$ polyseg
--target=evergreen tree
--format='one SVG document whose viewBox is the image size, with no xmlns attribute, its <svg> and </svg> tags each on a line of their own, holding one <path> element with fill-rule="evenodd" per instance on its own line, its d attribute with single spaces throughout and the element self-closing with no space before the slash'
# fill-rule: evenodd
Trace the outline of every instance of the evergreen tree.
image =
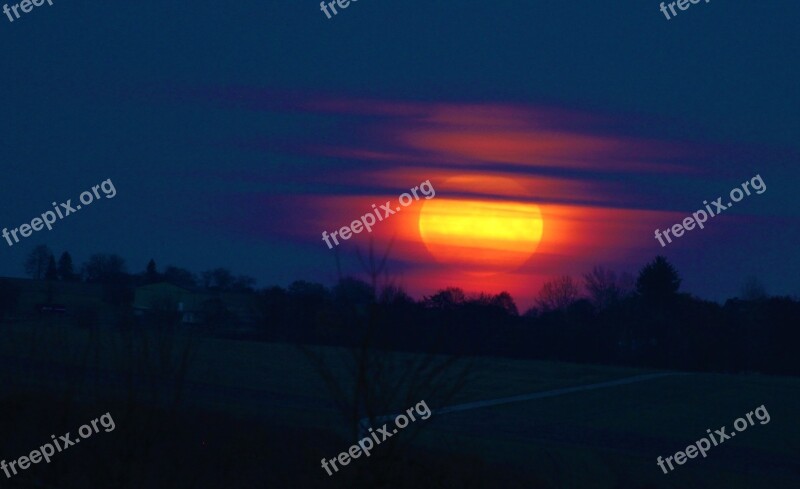
<svg viewBox="0 0 800 489">
<path fill-rule="evenodd" d="M 58 273 L 55 260 L 53 255 L 51 253 L 45 275 L 45 279 L 51 281 L 58 280 Z"/>
<path fill-rule="evenodd" d="M 71 256 L 68 252 L 64 252 L 61 256 L 58 261 L 57 269 L 58 277 L 63 281 L 74 281 L 76 278 L 74 271 L 73 262 Z"/>
<path fill-rule="evenodd" d="M 676 296 L 681 283 L 681 279 L 673 266 L 662 256 L 657 256 L 654 260 L 645 266 L 641 271 L 637 280 L 636 285 L 637 292 L 647 301 L 656 304 L 664 304 Z"/>
<path fill-rule="evenodd" d="M 46 245 L 37 245 L 32 251 L 27 258 L 24 266 L 26 273 L 36 280 L 44 278 L 47 268 L 49 260 L 52 256 L 52 253 Z"/>
<path fill-rule="evenodd" d="M 145 276 L 145 282 L 148 284 L 157 283 L 160 279 L 157 270 L 156 264 L 152 258 L 148 264 L 146 269 Z"/>
</svg>

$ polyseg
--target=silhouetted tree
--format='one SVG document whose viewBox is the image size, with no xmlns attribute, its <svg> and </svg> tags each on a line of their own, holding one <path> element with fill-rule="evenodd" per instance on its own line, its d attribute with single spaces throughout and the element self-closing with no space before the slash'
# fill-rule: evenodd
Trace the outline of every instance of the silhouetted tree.
<svg viewBox="0 0 800 489">
<path fill-rule="evenodd" d="M 513 299 L 508 292 L 504 291 L 496 295 L 481 293 L 476 296 L 469 299 L 467 303 L 471 305 L 482 307 L 496 308 L 501 310 L 505 313 L 514 316 L 518 316 L 518 311 Z"/>
<path fill-rule="evenodd" d="M 680 286 L 681 280 L 675 268 L 662 256 L 657 256 L 653 261 L 648 264 L 641 270 L 636 283 L 637 292 L 648 302 L 654 304 L 663 304 L 669 301 L 675 297 Z"/>
<path fill-rule="evenodd" d="M 356 247 L 356 255 L 365 273 L 369 275 L 371 285 L 376 296 L 380 287 L 378 281 L 380 276 L 384 275 L 384 279 L 388 279 L 387 270 L 387 261 L 394 242 L 394 237 L 392 237 L 383 253 L 383 257 L 377 258 L 374 243 L 374 237 L 370 237 L 368 252 L 366 256 L 362 256 L 360 249 Z M 340 271 L 339 278 L 342 278 Z"/>
<path fill-rule="evenodd" d="M 431 296 L 423 298 L 423 305 L 426 307 L 436 309 L 453 309 L 464 304 L 466 301 L 466 297 L 462 289 L 454 287 L 448 287 Z"/>
<path fill-rule="evenodd" d="M 539 308 L 545 311 L 561 310 L 565 309 L 571 304 L 577 300 L 579 296 L 579 288 L 576 282 L 569 276 L 565 275 L 544 283 L 538 295 L 537 302 Z"/>
<path fill-rule="evenodd" d="M 252 277 L 244 275 L 238 275 L 231 285 L 231 290 L 238 292 L 253 292 L 256 283 L 256 279 Z"/>
<path fill-rule="evenodd" d="M 124 261 L 120 256 L 113 254 L 93 254 L 83 268 L 86 282 L 91 283 L 109 283 L 121 281 L 126 273 Z"/>
<path fill-rule="evenodd" d="M 24 265 L 26 273 L 36 280 L 41 279 L 45 276 L 50 258 L 52 257 L 52 251 L 45 245 L 37 245 L 31 252 L 26 260 Z"/>
<path fill-rule="evenodd" d="M 503 291 L 498 294 L 492 297 L 491 301 L 491 305 L 499 307 L 505 310 L 509 314 L 513 316 L 518 316 L 518 310 L 516 305 L 511 295 L 507 291 Z"/>
<path fill-rule="evenodd" d="M 328 296 L 328 290 L 322 285 L 318 283 L 313 283 L 302 280 L 298 280 L 289 285 L 288 290 L 289 295 L 296 299 L 300 300 L 305 306 L 317 306 L 323 303 Z"/>
<path fill-rule="evenodd" d="M 390 283 L 382 288 L 378 299 L 378 303 L 391 305 L 410 304 L 414 304 L 414 300 L 399 286 Z"/>
<path fill-rule="evenodd" d="M 166 266 L 163 276 L 163 280 L 176 286 L 191 289 L 197 287 L 197 278 L 193 273 L 185 269 L 173 266 Z"/>
<path fill-rule="evenodd" d="M 158 274 L 156 264 L 152 258 L 148 263 L 145 273 L 145 284 L 151 284 L 156 283 L 160 281 L 159 272 Z"/>
<path fill-rule="evenodd" d="M 68 252 L 63 252 L 61 256 L 58 261 L 58 265 L 57 269 L 60 280 L 67 282 L 75 281 L 77 278 L 74 272 L 73 263 L 71 256 Z"/>
<path fill-rule="evenodd" d="M 369 426 L 379 425 L 379 417 L 393 412 L 397 407 L 418 399 L 435 399 L 439 405 L 448 403 L 466 385 L 470 372 L 470 364 L 456 357 L 437 354 L 399 356 L 388 352 L 391 333 L 401 329 L 393 326 L 394 313 L 403 308 L 370 304 L 367 314 L 348 314 L 342 332 L 347 334 L 353 347 L 340 349 L 341 358 L 334 358 L 315 348 L 301 347 L 327 386 L 335 403 L 352 429 L 351 436 L 361 438 Z M 381 289 L 378 281 L 382 274 L 387 278 L 383 286 L 391 284 L 386 267 L 388 252 L 377 260 L 371 245 L 368 258 L 359 257 L 369 277 L 370 284 L 354 279 L 341 279 L 332 293 L 337 304 L 346 303 L 373 302 Z M 461 289 L 448 288 L 425 300 L 431 308 L 465 306 L 465 295 Z M 392 477 L 368 480 L 359 477 L 351 487 L 396 487 Z M 399 446 L 387 444 L 386 457 L 394 458 L 392 451 Z M 445 311 L 427 311 L 424 316 L 442 316 Z M 406 329 L 404 335 L 410 337 L 415 336 Z M 295 284 L 289 287 L 292 295 Z M 344 313 L 351 313 L 353 309 L 346 309 Z"/>
<path fill-rule="evenodd" d="M 58 274 L 55 260 L 53 255 L 51 253 L 48 263 L 47 269 L 45 275 L 45 279 L 50 281 L 54 281 L 58 280 Z"/>
<path fill-rule="evenodd" d="M 215 268 L 217 269 L 207 271 L 202 273 L 202 279 L 204 288 L 222 291 L 229 290 L 234 282 L 234 278 L 232 274 L 229 270 L 222 268 Z"/>
<path fill-rule="evenodd" d="M 604 309 L 614 304 L 632 292 L 633 284 L 633 279 L 631 275 L 626 272 L 619 276 L 615 272 L 596 265 L 591 272 L 584 274 L 584 285 L 589 299 L 594 307 L 598 309 Z"/>
<path fill-rule="evenodd" d="M 344 277 L 332 288 L 332 294 L 335 302 L 342 305 L 352 306 L 357 305 L 362 307 L 375 302 L 375 294 L 371 285 L 361 280 L 350 277 Z"/>
</svg>

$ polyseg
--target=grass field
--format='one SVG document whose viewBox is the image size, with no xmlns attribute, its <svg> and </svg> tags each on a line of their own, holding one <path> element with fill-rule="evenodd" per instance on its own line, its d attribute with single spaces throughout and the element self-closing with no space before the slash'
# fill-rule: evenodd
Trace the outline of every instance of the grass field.
<svg viewBox="0 0 800 489">
<path fill-rule="evenodd" d="M 549 487 L 570 488 L 717 488 L 800 488 L 800 421 L 800 379 L 751 375 L 683 374 L 641 382 L 436 416 L 436 409 L 445 406 L 434 391 L 425 400 L 434 413 L 412 445 L 419 450 L 457 455 L 466 460 L 533 473 Z M 186 396 L 194 404 L 247 417 L 266 417 L 281 425 L 329 431 L 341 440 L 341 451 L 353 443 L 324 383 L 297 346 L 198 338 Z M 491 358 L 463 359 L 470 364 L 473 373 L 465 386 L 448 404 L 494 399 L 626 378 L 651 372 L 635 369 Z M 3 369 L 5 375 L 25 376 L 21 361 L 45 364 L 49 370 L 67 369 L 86 358 L 67 345 L 82 345 L 90 336 L 90 331 L 38 325 L 39 331 L 31 334 L 32 324 L 3 329 L 0 355 L 11 368 Z M 706 429 L 731 428 L 734 420 L 764 404 L 771 417 L 769 424 L 757 424 L 708 452 L 708 458 L 694 458 L 665 476 L 656 464 L 657 456 L 668 457 L 706 435 Z M 99 333 L 90 376 L 113 375 L 128 368 L 110 348 L 113 332 Z M 344 349 L 316 348 L 319 353 L 329 358 L 333 376 L 348 379 Z M 385 353 L 399 366 L 414 359 L 412 354 Z M 319 471 L 319 462 L 310 461 L 308 471 Z M 48 376 L 30 375 L 46 385 Z M 28 355 L 32 345 L 38 342 L 35 355 Z M 398 410 L 405 410 L 409 405 L 397 405 Z M 336 453 L 320 453 L 331 458 Z"/>
</svg>

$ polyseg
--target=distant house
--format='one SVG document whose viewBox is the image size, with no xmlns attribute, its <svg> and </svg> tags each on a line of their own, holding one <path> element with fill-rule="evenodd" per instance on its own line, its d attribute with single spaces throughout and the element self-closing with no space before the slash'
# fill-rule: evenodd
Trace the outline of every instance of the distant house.
<svg viewBox="0 0 800 489">
<path fill-rule="evenodd" d="M 216 325 L 227 328 L 236 328 L 252 326 L 258 321 L 258 311 L 255 294 L 228 292 L 215 293 L 191 291 L 165 282 L 136 287 L 133 306 L 135 315 L 144 316 L 149 312 L 162 311 L 171 311 L 180 312 L 182 324 L 203 324 L 207 319 L 221 323 Z"/>
<path fill-rule="evenodd" d="M 208 299 L 206 295 L 191 291 L 165 282 L 136 287 L 133 305 L 134 313 L 138 316 L 143 316 L 151 312 L 164 311 L 180 312 L 182 324 L 199 324 L 202 320 L 203 302 Z"/>
</svg>

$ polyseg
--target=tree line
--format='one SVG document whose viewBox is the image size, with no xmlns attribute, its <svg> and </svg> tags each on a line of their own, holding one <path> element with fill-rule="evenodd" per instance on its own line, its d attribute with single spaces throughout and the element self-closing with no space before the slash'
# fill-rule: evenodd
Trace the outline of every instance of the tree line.
<svg viewBox="0 0 800 489">
<path fill-rule="evenodd" d="M 293 282 L 288 288 L 270 287 L 258 292 L 263 313 L 260 334 L 263 340 L 350 346 L 370 345 L 384 349 L 464 355 L 482 355 L 697 371 L 748 372 L 800 375 L 800 362 L 792 352 L 800 339 L 800 302 L 790 297 L 770 297 L 756 279 L 747 279 L 739 296 L 720 304 L 680 292 L 681 276 L 665 257 L 658 256 L 644 266 L 636 277 L 595 267 L 579 281 L 567 276 L 554 278 L 541 286 L 535 306 L 520 314 L 510 293 L 468 295 L 461 288 L 449 287 L 416 301 L 392 283 L 379 287 L 355 278 L 344 278 L 331 288 L 304 281 Z"/>
<path fill-rule="evenodd" d="M 40 246 L 26 259 L 25 268 L 32 278 L 103 284 L 104 301 L 129 311 L 135 285 L 166 282 L 192 290 L 238 292 L 249 295 L 259 314 L 248 340 L 353 346 L 362 345 L 367 337 L 372 346 L 391 350 L 468 355 L 486 355 L 690 370 L 732 372 L 746 371 L 800 375 L 800 364 L 792 350 L 800 339 L 800 303 L 794 298 L 769 296 L 756 278 L 746 280 L 739 296 L 720 304 L 680 292 L 681 278 L 675 267 L 660 255 L 644 265 L 636 277 L 596 267 L 577 280 L 569 276 L 556 277 L 541 286 L 534 306 L 520 313 L 511 294 L 469 294 L 454 286 L 416 300 L 390 281 L 379 285 L 378 274 L 368 274 L 370 282 L 346 276 L 333 286 L 297 280 L 287 287 L 271 286 L 256 290 L 255 279 L 218 268 L 197 275 L 185 269 L 169 265 L 160 273 L 152 259 L 141 273 L 128 274 L 124 260 L 117 255 L 95 254 L 75 272 L 70 255 L 65 251 L 57 261 L 47 247 Z M 8 284 L 0 283 L 0 316 L 13 305 L 15 294 Z M 232 315 L 216 313 L 208 321 L 223 323 L 207 330 L 225 336 Z"/>
<path fill-rule="evenodd" d="M 50 248 L 45 245 L 38 245 L 27 257 L 24 264 L 25 273 L 35 280 L 43 279 L 53 281 L 75 282 L 82 281 L 87 283 L 141 285 L 165 282 L 190 290 L 201 289 L 224 291 L 253 292 L 256 282 L 254 278 L 244 275 L 235 276 L 226 268 L 217 268 L 203 272 L 198 275 L 186 269 L 174 266 L 167 266 L 162 273 L 158 272 L 156 263 L 152 258 L 141 273 L 129 273 L 124 259 L 120 255 L 99 253 L 94 254 L 76 270 L 69 252 L 63 252 L 57 262 Z"/>
</svg>

